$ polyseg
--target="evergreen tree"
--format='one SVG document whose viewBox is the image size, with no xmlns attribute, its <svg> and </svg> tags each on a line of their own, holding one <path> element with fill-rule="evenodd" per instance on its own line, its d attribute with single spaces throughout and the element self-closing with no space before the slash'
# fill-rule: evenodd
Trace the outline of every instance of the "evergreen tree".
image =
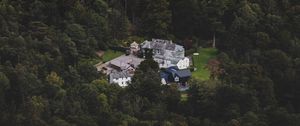
<svg viewBox="0 0 300 126">
<path fill-rule="evenodd" d="M 146 7 L 142 14 L 141 20 L 141 24 L 140 31 L 145 35 L 149 37 L 160 38 L 167 38 L 169 34 L 171 19 L 171 12 L 172 11 L 168 10 L 170 4 L 168 0 L 146 0 L 148 1 L 144 1 L 146 6 Z"/>
</svg>

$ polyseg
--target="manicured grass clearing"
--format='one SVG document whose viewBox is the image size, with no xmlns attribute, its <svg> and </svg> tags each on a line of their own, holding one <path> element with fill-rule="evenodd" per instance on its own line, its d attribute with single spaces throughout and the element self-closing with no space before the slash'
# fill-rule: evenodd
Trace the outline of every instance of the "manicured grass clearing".
<svg viewBox="0 0 300 126">
<path fill-rule="evenodd" d="M 188 94 L 186 92 L 182 92 L 181 95 L 181 101 L 187 101 L 188 99 Z"/>
<path fill-rule="evenodd" d="M 203 49 L 198 49 L 198 51 L 199 55 L 197 56 L 193 56 L 193 58 L 194 62 L 193 62 L 195 67 L 198 69 L 192 73 L 192 77 L 200 80 L 208 80 L 210 75 L 210 71 L 207 69 L 205 67 L 209 60 L 215 58 L 217 54 L 217 49 L 213 48 L 201 48 Z"/>
<path fill-rule="evenodd" d="M 80 58 L 79 60 L 79 64 L 86 64 L 93 65 L 97 64 L 101 62 L 101 59 L 96 55 L 93 56 L 88 58 Z"/>
<path fill-rule="evenodd" d="M 85 63 L 89 64 L 94 65 L 102 61 L 98 58 L 100 57 L 92 57 L 94 58 L 86 59 L 85 58 Z"/>
<path fill-rule="evenodd" d="M 123 53 L 118 51 L 108 50 L 106 51 L 105 51 L 103 56 L 102 57 L 102 61 L 105 62 L 109 61 L 113 59 L 122 55 L 123 55 Z"/>
</svg>

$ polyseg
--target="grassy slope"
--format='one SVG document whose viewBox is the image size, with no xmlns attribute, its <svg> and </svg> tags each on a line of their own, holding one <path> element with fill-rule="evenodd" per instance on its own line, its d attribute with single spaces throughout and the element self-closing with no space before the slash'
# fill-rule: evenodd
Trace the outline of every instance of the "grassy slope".
<svg viewBox="0 0 300 126">
<path fill-rule="evenodd" d="M 188 96 L 187 92 L 181 92 L 181 101 L 183 102 L 188 100 Z"/>
<path fill-rule="evenodd" d="M 192 73 L 192 77 L 200 80 L 208 80 L 210 75 L 210 74 L 209 70 L 205 69 L 205 67 L 208 61 L 211 59 L 215 58 L 217 54 L 217 49 L 213 48 L 201 48 L 203 49 L 198 49 L 198 51 L 199 55 L 197 56 L 193 56 L 193 61 L 194 59 L 195 67 L 198 69 Z"/>
<path fill-rule="evenodd" d="M 79 61 L 82 63 L 89 64 L 91 65 L 94 65 L 101 62 L 102 61 L 98 58 L 100 57 L 95 56 L 95 57 L 87 59 L 83 59 Z"/>
<path fill-rule="evenodd" d="M 122 55 L 124 54 L 121 52 L 110 50 L 106 50 L 108 51 L 105 51 L 104 55 L 102 57 L 102 61 L 105 62 L 109 61 L 113 59 Z"/>
</svg>

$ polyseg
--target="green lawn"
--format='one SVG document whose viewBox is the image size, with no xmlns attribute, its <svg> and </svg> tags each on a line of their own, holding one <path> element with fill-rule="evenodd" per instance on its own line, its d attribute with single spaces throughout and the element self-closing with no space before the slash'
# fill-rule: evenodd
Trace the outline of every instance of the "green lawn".
<svg viewBox="0 0 300 126">
<path fill-rule="evenodd" d="M 105 62 L 109 61 L 113 59 L 122 55 L 123 55 L 123 53 L 118 51 L 108 50 L 106 51 L 105 51 L 103 56 L 102 57 L 102 61 Z"/>
<path fill-rule="evenodd" d="M 95 54 L 95 56 L 87 58 L 80 58 L 79 60 L 79 64 L 84 64 L 93 65 L 97 64 L 101 62 L 101 59 L 97 56 Z"/>
<path fill-rule="evenodd" d="M 187 101 L 188 100 L 188 96 L 187 92 L 181 92 L 181 101 Z"/>
<path fill-rule="evenodd" d="M 215 58 L 217 54 L 217 49 L 213 48 L 200 48 L 202 49 L 198 49 L 198 51 L 199 55 L 197 56 L 193 56 L 194 64 L 197 69 L 197 70 L 192 73 L 192 77 L 200 80 L 208 80 L 210 75 L 210 71 L 206 69 L 205 68 L 206 65 L 209 60 Z"/>
</svg>

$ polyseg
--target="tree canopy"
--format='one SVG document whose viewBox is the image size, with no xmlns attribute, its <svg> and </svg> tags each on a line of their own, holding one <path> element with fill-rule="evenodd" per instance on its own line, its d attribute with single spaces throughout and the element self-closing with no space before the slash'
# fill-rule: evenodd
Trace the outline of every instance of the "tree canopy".
<svg viewBox="0 0 300 126">
<path fill-rule="evenodd" d="M 300 9 L 299 0 L 50 0 L 0 0 L 0 126 L 189 126 L 300 126 L 300 120 L 300 35 Z M 114 46 L 123 46 L 131 42 L 132 38 L 137 38 L 141 40 L 154 38 L 171 39 L 177 44 L 184 45 L 187 54 L 202 47 L 211 47 L 213 39 L 218 50 L 218 55 L 216 59 L 211 60 L 207 67 L 212 72 L 211 79 L 206 81 L 191 79 L 188 83 L 190 87 L 187 91 L 183 92 L 178 91 L 176 85 L 161 85 L 159 74 L 159 66 L 152 58 L 152 50 L 147 51 L 146 60 L 141 63 L 128 87 L 122 88 L 115 84 L 109 84 L 105 75 L 100 74 L 89 60 L 98 58 L 95 52 L 100 50 L 104 51 Z"/>
</svg>

